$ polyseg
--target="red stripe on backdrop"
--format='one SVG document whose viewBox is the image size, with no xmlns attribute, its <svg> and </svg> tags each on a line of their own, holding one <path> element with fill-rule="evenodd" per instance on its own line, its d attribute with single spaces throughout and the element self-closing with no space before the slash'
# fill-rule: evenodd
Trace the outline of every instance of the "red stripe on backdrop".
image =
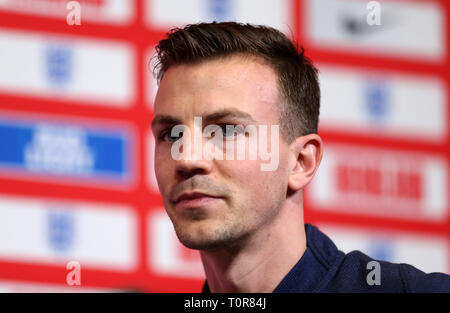
<svg viewBox="0 0 450 313">
<path fill-rule="evenodd" d="M 136 16 L 134 20 L 130 24 L 124 25 L 117 25 L 109 23 L 99 23 L 89 20 L 88 21 L 82 20 L 81 25 L 68 25 L 65 19 L 48 17 L 35 16 L 27 14 L 8 12 L 0 10 L 0 27 L 5 28 L 15 28 L 27 30 L 33 30 L 58 34 L 71 35 L 76 35 L 107 39 L 119 39 L 137 42 L 155 41 L 164 36 L 165 31 L 157 31 L 145 27 L 142 16 L 143 0 L 129 0 L 133 2 L 133 7 L 135 8 Z"/>
<path fill-rule="evenodd" d="M 204 281 L 151 275 L 147 272 L 137 271 L 133 273 L 121 273 L 110 271 L 85 269 L 81 263 L 81 287 L 96 288 L 104 288 L 119 289 L 123 291 L 138 292 L 200 292 Z M 14 262 L 0 261 L 0 281 L 6 280 L 12 282 L 39 283 L 60 285 L 62 287 L 67 287 L 66 280 L 67 274 L 71 271 L 62 266 L 54 266 L 29 264 Z M 74 286 L 70 288 L 78 288 Z"/>
<path fill-rule="evenodd" d="M 301 1 L 297 0 L 291 0 L 291 1 L 290 5 L 292 10 L 291 14 L 292 26 L 292 33 L 294 37 L 289 39 L 294 39 L 300 46 L 302 43 L 302 41 L 300 29 L 300 24 L 301 18 L 300 20 L 301 12 Z"/>
<path fill-rule="evenodd" d="M 324 127 L 319 131 L 319 135 L 327 142 L 333 143 L 331 142 L 341 143 L 366 147 L 374 147 L 415 152 L 422 152 L 441 155 L 441 156 L 445 157 L 449 152 L 450 147 L 445 144 L 430 142 L 428 142 L 422 139 L 415 141 L 409 138 L 405 138 L 398 136 L 396 137 L 391 135 L 387 136 L 364 134 L 359 134 L 355 132 L 343 131 L 344 130 L 329 129 Z"/>
<path fill-rule="evenodd" d="M 1 108 L 9 111 L 18 113 L 22 112 L 31 113 L 43 113 L 50 116 L 67 115 L 103 119 L 122 121 L 124 120 L 133 121 L 142 117 L 141 113 L 141 109 L 137 108 L 138 101 L 136 101 L 136 105 L 132 105 L 128 108 L 118 108 L 101 105 L 94 105 L 87 103 L 80 104 L 82 103 L 71 100 L 57 100 L 49 98 L 41 98 L 34 96 L 25 96 L 0 94 L 1 104 Z"/>
<path fill-rule="evenodd" d="M 305 222 L 314 224 L 325 222 L 374 228 L 411 231 L 426 234 L 433 234 L 449 238 L 449 231 L 447 226 L 447 222 L 431 222 L 407 220 L 398 218 L 393 218 L 383 217 L 365 214 L 337 212 L 331 208 L 322 208 L 320 209 L 314 208 L 309 199 L 308 193 L 306 190 L 304 200 Z"/>
<path fill-rule="evenodd" d="M 40 265 L 27 263 L 4 261 L 0 261 L 0 279 L 29 282 L 38 282 L 56 284 L 66 287 L 66 280 L 67 274 L 71 271 L 66 269 L 66 264 L 58 266 Z M 81 286 L 90 287 L 112 288 L 131 289 L 139 289 L 143 288 L 137 283 L 140 280 L 138 272 L 130 273 L 122 273 L 113 271 L 101 270 L 101 271 L 84 268 L 81 263 Z"/>
<path fill-rule="evenodd" d="M 80 25 L 75 25 L 71 26 L 67 24 L 65 20 L 60 20 L 15 13 L 8 13 L 0 12 L 0 27 L 10 29 L 17 29 L 41 32 L 71 36 L 81 36 L 108 39 L 113 39 L 138 41 L 141 40 L 143 33 L 150 37 L 155 37 L 160 34 L 144 29 L 138 28 L 134 25 L 127 27 L 112 25 L 106 25 L 90 24 L 87 22 Z"/>
<path fill-rule="evenodd" d="M 294 12 L 294 17 L 293 24 L 295 28 L 295 33 L 296 39 L 301 46 L 303 43 L 303 16 L 304 16 L 303 12 L 303 8 L 304 4 L 301 0 L 293 0 L 293 4 L 292 5 Z"/>
<path fill-rule="evenodd" d="M 447 75 L 447 71 L 444 64 L 435 64 L 417 60 L 409 60 L 386 56 L 371 56 L 357 52 L 344 52 L 330 48 L 326 50 L 324 50 L 310 46 L 307 55 L 315 62 L 326 63 L 330 63 L 342 66 L 359 67 L 377 70 L 398 71 L 413 74 L 433 75 L 445 79 Z"/>
</svg>

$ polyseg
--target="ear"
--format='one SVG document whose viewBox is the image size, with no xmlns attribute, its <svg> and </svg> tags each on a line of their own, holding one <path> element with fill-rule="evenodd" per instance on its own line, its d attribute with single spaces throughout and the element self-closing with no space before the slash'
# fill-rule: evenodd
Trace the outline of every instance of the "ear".
<svg viewBox="0 0 450 313">
<path fill-rule="evenodd" d="M 315 134 L 310 134 L 297 138 L 291 143 L 290 147 L 292 164 L 291 168 L 291 172 L 289 176 L 288 185 L 290 189 L 297 190 L 304 188 L 312 179 L 320 164 L 323 152 L 323 142 L 319 135 Z"/>
</svg>

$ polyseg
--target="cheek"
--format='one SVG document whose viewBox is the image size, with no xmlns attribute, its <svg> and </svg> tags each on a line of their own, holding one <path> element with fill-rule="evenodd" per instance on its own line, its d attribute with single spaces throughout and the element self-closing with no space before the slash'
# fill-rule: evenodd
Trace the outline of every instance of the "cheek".
<svg viewBox="0 0 450 313">
<path fill-rule="evenodd" d="M 234 181 L 235 192 L 239 195 L 240 200 L 244 200 L 243 197 L 254 204 L 259 203 L 263 204 L 270 199 L 279 198 L 280 191 L 287 182 L 283 174 L 280 170 L 274 171 L 262 171 L 260 167 L 261 161 L 227 161 L 232 163 L 227 164 L 229 178 Z"/>
<path fill-rule="evenodd" d="M 222 168 L 224 168 L 224 172 L 223 175 L 225 175 L 229 178 L 236 181 L 239 185 L 246 185 L 253 184 L 256 178 L 261 175 L 261 173 L 259 165 L 259 161 L 251 160 L 230 160 L 222 161 L 221 159 Z"/>
</svg>

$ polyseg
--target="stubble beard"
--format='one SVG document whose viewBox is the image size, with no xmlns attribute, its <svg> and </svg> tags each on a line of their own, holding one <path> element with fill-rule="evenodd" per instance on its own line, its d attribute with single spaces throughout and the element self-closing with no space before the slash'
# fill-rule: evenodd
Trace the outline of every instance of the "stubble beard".
<svg viewBox="0 0 450 313">
<path fill-rule="evenodd" d="M 205 251 L 217 251 L 223 249 L 227 249 L 236 248 L 239 244 L 247 235 L 243 221 L 235 217 L 231 217 L 223 218 L 223 220 L 211 220 L 207 217 L 198 219 L 202 214 L 197 212 L 192 216 L 193 218 L 179 222 L 172 220 L 179 241 L 185 246 L 190 249 Z"/>
</svg>

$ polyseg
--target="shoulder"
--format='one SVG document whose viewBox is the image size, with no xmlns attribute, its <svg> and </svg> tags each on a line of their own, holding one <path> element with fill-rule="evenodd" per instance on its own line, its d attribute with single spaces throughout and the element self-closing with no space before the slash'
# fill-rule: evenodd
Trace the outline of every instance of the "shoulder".
<svg viewBox="0 0 450 313">
<path fill-rule="evenodd" d="M 374 259 L 360 251 L 353 251 L 346 254 L 339 250 L 330 238 L 323 233 L 315 226 L 306 224 L 307 244 L 309 249 L 317 262 L 323 270 L 324 274 L 318 280 L 317 284 L 314 289 L 315 292 L 365 292 L 369 293 L 376 292 L 384 293 L 429 292 L 446 292 L 450 293 L 450 276 L 443 273 L 432 273 L 428 274 L 410 265 L 393 263 Z"/>
<path fill-rule="evenodd" d="M 359 251 L 353 251 L 344 255 L 340 264 L 336 264 L 336 270 L 334 275 L 330 279 L 327 288 L 329 292 L 379 292 L 383 293 L 414 292 L 450 292 L 450 276 L 443 273 L 433 273 L 427 274 L 412 266 L 407 264 L 398 264 L 374 259 Z"/>
</svg>

